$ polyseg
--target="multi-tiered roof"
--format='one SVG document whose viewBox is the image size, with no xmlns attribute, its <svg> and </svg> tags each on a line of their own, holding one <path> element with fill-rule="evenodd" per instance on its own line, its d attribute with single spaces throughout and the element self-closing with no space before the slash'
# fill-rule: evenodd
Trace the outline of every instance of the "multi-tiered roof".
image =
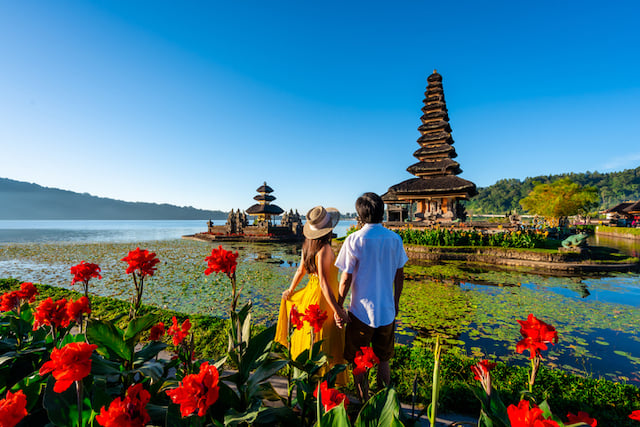
<svg viewBox="0 0 640 427">
<path fill-rule="evenodd" d="M 276 205 L 271 204 L 276 198 L 270 194 L 274 190 L 265 183 L 256 190 L 259 194 L 253 197 L 258 203 L 253 205 L 246 210 L 246 213 L 252 215 L 266 216 L 267 218 L 271 215 L 278 215 L 284 212 L 283 209 Z"/>
<path fill-rule="evenodd" d="M 453 160 L 457 155 L 453 145 L 454 141 L 451 135 L 451 129 L 442 84 L 442 76 L 435 71 L 427 78 L 428 84 L 426 89 L 421 124 L 418 129 L 421 135 L 417 141 L 421 147 L 412 154 L 419 160 L 406 170 L 417 177 L 402 182 L 389 188 L 383 199 L 388 202 L 426 197 L 455 194 L 464 197 L 471 197 L 476 194 L 476 184 L 455 176 L 462 172 L 459 163 Z"/>
</svg>

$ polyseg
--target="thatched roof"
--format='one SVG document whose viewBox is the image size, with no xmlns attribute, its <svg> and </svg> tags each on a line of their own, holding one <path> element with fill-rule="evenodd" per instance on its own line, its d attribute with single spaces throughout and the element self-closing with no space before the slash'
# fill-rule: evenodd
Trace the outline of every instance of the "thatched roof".
<svg viewBox="0 0 640 427">
<path fill-rule="evenodd" d="M 429 84 L 437 82 L 442 82 L 442 76 L 434 69 L 433 73 L 427 78 L 427 80 Z"/>
<path fill-rule="evenodd" d="M 264 184 L 257 189 L 256 191 L 260 193 L 272 193 L 273 191 L 273 189 L 266 184 L 266 182 L 264 182 Z"/>
<path fill-rule="evenodd" d="M 245 211 L 248 214 L 252 215 L 263 214 L 267 214 L 276 215 L 280 214 L 285 211 L 277 205 L 267 204 L 254 204 Z"/>
<path fill-rule="evenodd" d="M 276 199 L 276 197 L 269 194 L 260 194 L 253 197 L 253 199 L 257 201 L 263 201 L 270 202 Z"/>
<path fill-rule="evenodd" d="M 640 200 L 634 203 L 633 203 L 625 209 L 625 212 L 632 214 L 636 214 L 640 213 Z"/>
<path fill-rule="evenodd" d="M 628 208 L 635 204 L 634 202 L 623 202 L 603 211 L 606 213 L 612 213 L 627 214 L 627 208 Z"/>
<path fill-rule="evenodd" d="M 439 111 L 435 111 L 424 114 L 421 118 L 422 121 L 429 120 L 429 119 L 442 118 L 443 120 L 448 121 L 449 119 L 447 112 L 438 110 Z"/>
<path fill-rule="evenodd" d="M 453 175 L 440 176 L 420 178 L 413 178 L 394 185 L 389 188 L 388 193 L 397 193 L 394 195 L 390 195 L 390 197 L 401 195 L 405 196 L 432 195 L 441 195 L 449 193 L 455 193 L 466 192 L 470 197 L 478 194 L 474 183 L 463 179 Z"/>
<path fill-rule="evenodd" d="M 428 143 L 434 141 L 444 140 L 448 144 L 453 144 L 454 142 L 452 138 L 450 133 L 442 131 L 443 132 L 430 132 L 420 136 L 417 140 L 418 143 Z"/>
<path fill-rule="evenodd" d="M 451 128 L 448 122 L 444 120 L 439 120 L 441 121 L 435 121 L 426 123 L 419 126 L 418 129 L 421 133 L 424 133 L 428 131 L 441 129 L 443 131 L 448 132 L 452 132 Z"/>
<path fill-rule="evenodd" d="M 414 175 L 418 175 L 438 173 L 443 174 L 451 173 L 456 175 L 462 172 L 459 163 L 448 158 L 446 158 L 433 161 L 424 161 L 413 164 L 407 168 L 408 172 Z"/>
<path fill-rule="evenodd" d="M 442 102 L 437 102 L 433 103 L 427 104 L 425 106 L 421 108 L 422 113 L 426 113 L 430 111 L 439 111 L 437 110 L 447 111 L 446 103 Z M 425 102 L 427 102 L 426 99 Z"/>
<path fill-rule="evenodd" d="M 426 148 L 428 147 L 422 147 L 417 150 L 413 153 L 413 156 L 419 159 L 424 158 L 429 156 L 440 155 L 446 154 L 448 158 L 453 158 L 457 157 L 457 153 L 455 152 L 455 148 L 445 142 L 434 147 Z"/>
</svg>

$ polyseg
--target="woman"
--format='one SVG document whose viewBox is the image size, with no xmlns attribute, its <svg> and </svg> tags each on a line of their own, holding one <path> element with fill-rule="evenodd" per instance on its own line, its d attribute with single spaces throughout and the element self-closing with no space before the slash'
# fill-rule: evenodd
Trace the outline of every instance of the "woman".
<svg viewBox="0 0 640 427">
<path fill-rule="evenodd" d="M 327 312 L 328 317 L 319 333 L 315 334 L 314 341 L 324 340 L 320 349 L 329 357 L 329 367 L 346 362 L 343 358 L 344 340 L 344 330 L 337 327 L 333 317 L 348 318 L 345 310 L 337 304 L 338 290 L 338 271 L 334 264 L 335 256 L 331 247 L 332 232 L 339 220 L 340 214 L 336 209 L 318 206 L 308 211 L 303 231 L 305 238 L 303 245 L 301 260 L 290 286 L 283 292 L 275 340 L 285 346 L 288 346 L 288 333 L 291 308 L 295 305 L 298 312 L 303 315 L 309 305 L 318 304 L 321 310 Z M 301 329 L 295 329 L 291 336 L 291 354 L 294 359 L 303 351 L 309 348 L 311 329 L 307 321 Z M 307 273 L 310 279 L 304 288 L 296 291 L 296 287 Z M 343 370 L 336 382 L 341 385 L 346 384 L 346 374 Z M 322 373 L 327 372 L 326 367 Z"/>
</svg>

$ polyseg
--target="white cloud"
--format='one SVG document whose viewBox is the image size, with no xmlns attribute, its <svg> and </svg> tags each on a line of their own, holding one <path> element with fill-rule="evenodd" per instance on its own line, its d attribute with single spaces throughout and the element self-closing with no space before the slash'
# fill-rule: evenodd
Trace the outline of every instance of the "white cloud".
<svg viewBox="0 0 640 427">
<path fill-rule="evenodd" d="M 602 167 L 602 170 L 618 170 L 628 168 L 634 168 L 638 166 L 638 162 L 640 162 L 640 152 L 631 154 L 628 155 L 615 157 L 606 162 Z"/>
</svg>

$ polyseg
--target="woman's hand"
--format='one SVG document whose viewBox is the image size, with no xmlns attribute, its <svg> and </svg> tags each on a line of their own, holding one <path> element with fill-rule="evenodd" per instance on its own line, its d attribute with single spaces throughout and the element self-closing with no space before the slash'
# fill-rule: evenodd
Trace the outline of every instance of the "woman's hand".
<svg viewBox="0 0 640 427">
<path fill-rule="evenodd" d="M 338 328 L 343 328 L 349 321 L 349 317 L 347 311 L 342 308 L 343 307 L 338 307 L 338 309 L 334 314 L 334 320 Z"/>
<path fill-rule="evenodd" d="M 282 294 L 282 299 L 287 300 L 293 292 L 288 287 Z"/>
</svg>

